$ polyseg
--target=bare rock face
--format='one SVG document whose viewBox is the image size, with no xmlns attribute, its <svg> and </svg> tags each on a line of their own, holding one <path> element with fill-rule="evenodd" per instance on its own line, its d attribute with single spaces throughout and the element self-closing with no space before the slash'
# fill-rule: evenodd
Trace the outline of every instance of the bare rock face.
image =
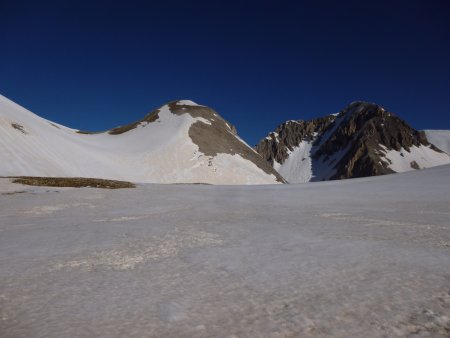
<svg viewBox="0 0 450 338">
<path fill-rule="evenodd" d="M 275 161 L 282 164 L 289 156 L 289 152 L 299 145 L 304 140 L 314 141 L 316 134 L 322 134 L 330 125 L 336 117 L 332 115 L 322 118 L 315 119 L 308 121 L 299 120 L 297 121 L 292 120 L 284 123 L 276 128 L 275 132 L 271 132 L 268 136 L 257 144 L 255 148 L 258 153 L 272 165 L 273 165 Z"/>
<path fill-rule="evenodd" d="M 350 147 L 346 153 L 336 165 L 336 172 L 330 179 L 337 179 L 381 175 L 394 172 L 388 166 L 387 162 L 383 160 L 382 155 L 383 150 L 380 145 L 390 150 L 401 151 L 402 147 L 408 152 L 412 146 L 429 145 L 425 135 L 412 128 L 402 120 L 378 105 L 361 102 L 354 102 L 339 115 L 344 119 L 331 137 L 325 141 L 314 155 L 317 158 L 321 156 L 328 156 L 343 148 Z"/>
<path fill-rule="evenodd" d="M 429 143 L 424 133 L 411 128 L 408 124 L 395 115 L 376 104 L 364 102 L 354 102 L 339 113 L 325 117 L 308 121 L 289 121 L 284 123 L 257 145 L 255 149 L 272 165 L 282 167 L 293 151 L 302 143 L 306 142 L 310 144 L 311 149 L 310 153 L 312 172 L 323 170 L 330 172 L 329 176 L 317 174 L 322 179 L 340 179 L 381 175 L 395 172 L 391 167 L 392 161 L 385 157 L 386 152 L 393 150 L 401 153 L 403 151 L 410 152 L 411 148 L 424 146 L 437 153 L 443 153 L 438 149 Z M 420 169 L 419 163 L 414 160 L 408 163 L 411 169 Z"/>
</svg>

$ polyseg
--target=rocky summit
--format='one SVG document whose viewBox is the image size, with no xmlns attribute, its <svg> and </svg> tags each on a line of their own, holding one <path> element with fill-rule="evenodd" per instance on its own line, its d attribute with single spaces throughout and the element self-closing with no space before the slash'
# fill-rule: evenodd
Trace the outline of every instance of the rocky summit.
<svg viewBox="0 0 450 338">
<path fill-rule="evenodd" d="M 374 176 L 420 169 L 450 163 L 450 156 L 429 142 L 424 132 L 420 132 L 414 129 L 396 115 L 377 104 L 364 102 L 354 102 L 338 113 L 308 121 L 296 120 L 288 121 L 282 124 L 259 143 L 254 149 L 288 181 L 292 183 Z"/>
</svg>

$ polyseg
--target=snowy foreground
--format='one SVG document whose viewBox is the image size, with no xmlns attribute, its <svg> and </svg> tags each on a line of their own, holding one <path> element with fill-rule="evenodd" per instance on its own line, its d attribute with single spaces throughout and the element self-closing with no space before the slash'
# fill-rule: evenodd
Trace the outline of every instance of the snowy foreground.
<svg viewBox="0 0 450 338">
<path fill-rule="evenodd" d="M 11 184 L 8 179 L 0 179 L 0 337 L 369 337 L 447 337 L 450 333 L 450 165 L 420 171 L 379 177 L 298 185 L 241 186 L 171 185 L 140 185 L 136 189 L 108 190 L 81 188 L 38 188 Z"/>
</svg>

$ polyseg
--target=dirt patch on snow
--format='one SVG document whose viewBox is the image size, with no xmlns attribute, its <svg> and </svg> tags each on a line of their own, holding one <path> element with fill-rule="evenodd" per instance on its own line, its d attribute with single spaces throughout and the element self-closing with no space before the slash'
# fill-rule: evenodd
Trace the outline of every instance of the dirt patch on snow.
<svg viewBox="0 0 450 338">
<path fill-rule="evenodd" d="M 0 193 L 0 195 L 13 195 L 17 194 L 26 193 L 26 191 L 9 191 L 11 192 L 6 192 Z"/>
<path fill-rule="evenodd" d="M 11 123 L 11 126 L 15 129 L 19 131 L 24 134 L 28 134 L 27 133 L 24 127 L 21 125 L 17 123 Z"/>
<path fill-rule="evenodd" d="M 92 178 L 50 177 L 18 177 L 13 179 L 13 183 L 35 186 L 67 187 L 77 187 L 75 188 L 84 187 L 101 188 L 108 189 L 133 188 L 136 186 L 131 182 L 121 181 L 100 179 Z"/>
</svg>

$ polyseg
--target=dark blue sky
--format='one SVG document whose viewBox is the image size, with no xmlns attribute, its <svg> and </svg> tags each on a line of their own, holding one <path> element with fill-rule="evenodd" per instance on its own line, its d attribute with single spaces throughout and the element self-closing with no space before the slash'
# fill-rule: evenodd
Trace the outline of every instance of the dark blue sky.
<svg viewBox="0 0 450 338">
<path fill-rule="evenodd" d="M 40 1 L 0 0 L 0 93 L 44 117 L 74 128 L 93 130 L 103 130 L 139 119 L 152 109 L 174 99 L 189 99 L 212 107 L 237 127 L 240 135 L 252 145 L 287 119 L 307 119 L 337 112 L 353 100 L 365 100 L 378 103 L 397 114 L 418 129 L 450 129 L 450 4 L 449 0 L 423 1 L 191 1 Z"/>
</svg>

